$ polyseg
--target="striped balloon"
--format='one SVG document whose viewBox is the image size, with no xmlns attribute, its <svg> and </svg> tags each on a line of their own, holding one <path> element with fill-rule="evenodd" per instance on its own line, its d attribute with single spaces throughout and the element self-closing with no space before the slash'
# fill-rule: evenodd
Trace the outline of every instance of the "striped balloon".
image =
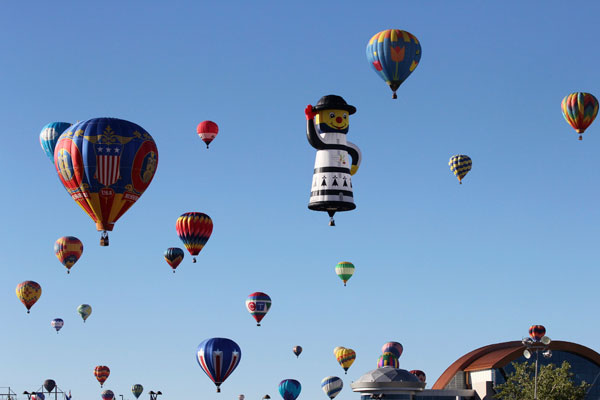
<svg viewBox="0 0 600 400">
<path fill-rule="evenodd" d="M 544 337 L 546 333 L 546 328 L 542 325 L 532 325 L 529 329 L 529 334 L 532 339 L 537 342 L 538 342 Z"/>
<path fill-rule="evenodd" d="M 450 158 L 449 164 L 451 170 L 455 175 L 458 179 L 462 185 L 462 180 L 465 176 L 471 169 L 472 165 L 472 159 L 466 155 L 455 155 Z"/>
<path fill-rule="evenodd" d="M 352 263 L 348 262 L 340 262 L 335 266 L 335 271 L 339 278 L 343 281 L 344 285 L 345 287 L 347 282 L 354 274 L 355 267 Z"/>
<path fill-rule="evenodd" d="M 200 212 L 189 212 L 181 215 L 176 222 L 176 230 L 179 237 L 181 239 L 189 253 L 193 256 L 193 263 L 197 262 L 195 257 L 199 254 L 210 237 L 213 229 L 213 222 L 209 216 Z"/>
<path fill-rule="evenodd" d="M 174 274 L 178 265 L 180 264 L 184 257 L 184 253 L 182 249 L 180 248 L 176 248 L 172 247 L 167 249 L 164 253 L 164 257 L 166 261 L 170 266 L 172 269 Z"/>
<path fill-rule="evenodd" d="M 421 57 L 421 46 L 417 38 L 410 33 L 402 30 L 394 29 L 389 29 L 380 32 L 373 36 L 368 43 L 366 49 L 366 56 L 371 66 L 380 77 L 386 82 L 393 92 L 393 99 L 397 98 L 396 91 L 414 70 L 417 66 Z"/>
<path fill-rule="evenodd" d="M 72 267 L 78 260 L 81 256 L 83 251 L 83 245 L 81 241 L 77 238 L 72 236 L 65 236 L 60 238 L 55 242 L 54 249 L 55 254 L 58 259 L 67 269 L 67 273 L 70 273 L 70 270 Z"/>
<path fill-rule="evenodd" d="M 399 361 L 398 359 L 393 353 L 389 352 L 385 352 L 378 358 L 377 367 L 378 368 L 386 367 L 387 366 L 395 368 L 399 368 Z"/>
<path fill-rule="evenodd" d="M 71 124 L 66 122 L 53 122 L 48 124 L 43 127 L 39 137 L 41 146 L 43 150 L 46 155 L 51 161 L 54 165 L 54 150 L 60 136 L 65 130 L 71 126 Z"/>
<path fill-rule="evenodd" d="M 393 354 L 396 358 L 400 358 L 403 352 L 403 345 L 398 342 L 388 342 L 383 345 L 381 350 L 383 354 L 384 353 L 389 352 Z"/>
<path fill-rule="evenodd" d="M 214 382 L 217 387 L 217 392 L 220 392 L 220 386 L 236 368 L 241 359 L 241 349 L 235 342 L 230 339 L 224 338 L 211 338 L 203 341 L 198 347 L 196 355 L 196 360 L 202 369 L 210 379 Z"/>
<path fill-rule="evenodd" d="M 292 379 L 286 379 L 281 381 L 278 388 L 280 394 L 284 400 L 295 400 L 299 395 L 301 391 L 301 385 L 299 381 Z"/>
<path fill-rule="evenodd" d="M 82 305 L 78 306 L 77 311 L 82 318 L 85 324 L 86 319 L 90 316 L 92 312 L 92 308 L 90 305 L 86 304 L 80 304 Z"/>
<path fill-rule="evenodd" d="M 136 399 L 143 393 L 143 386 L 140 384 L 134 384 L 131 389 L 132 392 Z"/>
<path fill-rule="evenodd" d="M 27 313 L 30 313 L 31 308 L 38 300 L 41 296 L 42 292 L 41 286 L 37 283 L 33 281 L 25 281 L 16 286 L 16 294 L 20 301 L 25 305 L 27 309 Z"/>
<path fill-rule="evenodd" d="M 341 391 L 343 387 L 343 381 L 338 377 L 333 376 L 329 376 L 324 378 L 321 382 L 321 387 L 327 396 L 331 399 L 335 398 Z"/>
<path fill-rule="evenodd" d="M 561 103 L 562 112 L 565 119 L 575 130 L 579 134 L 579 140 L 582 140 L 582 134 L 591 124 L 597 116 L 599 108 L 599 104 L 597 99 L 592 94 L 583 92 L 576 92 L 570 94 L 563 99 Z"/>
<path fill-rule="evenodd" d="M 270 297 L 266 293 L 260 292 L 254 292 L 247 297 L 246 304 L 247 309 L 258 324 L 256 325 L 259 326 L 261 321 L 270 309 L 272 302 Z"/>
<path fill-rule="evenodd" d="M 337 362 L 341 365 L 347 375 L 347 371 L 356 359 L 356 354 L 354 350 L 347 348 L 343 348 L 337 352 L 336 356 Z"/>
<path fill-rule="evenodd" d="M 426 375 L 423 371 L 419 370 L 411 370 L 410 373 L 414 375 L 418 378 L 420 382 L 425 383 L 426 381 Z"/>
<path fill-rule="evenodd" d="M 58 335 L 58 331 L 64 326 L 64 322 L 63 320 L 59 318 L 56 318 L 51 321 L 51 325 L 56 331 Z"/>
<path fill-rule="evenodd" d="M 341 350 L 345 348 L 346 347 L 340 346 L 338 346 L 333 349 L 333 353 L 337 360 L 337 353 Z"/>
<path fill-rule="evenodd" d="M 104 390 L 101 394 L 101 398 L 104 400 L 112 400 L 114 399 L 114 395 L 113 391 L 109 390 Z"/>
<path fill-rule="evenodd" d="M 94 371 L 94 375 L 100 384 L 102 388 L 103 387 L 103 383 L 106 381 L 110 374 L 110 370 L 109 367 L 105 366 L 96 366 Z"/>
</svg>

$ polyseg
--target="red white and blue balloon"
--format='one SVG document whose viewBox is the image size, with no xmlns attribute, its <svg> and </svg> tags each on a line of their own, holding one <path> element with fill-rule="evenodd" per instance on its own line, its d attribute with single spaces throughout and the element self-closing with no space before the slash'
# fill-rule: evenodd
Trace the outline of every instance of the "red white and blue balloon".
<svg viewBox="0 0 600 400">
<path fill-rule="evenodd" d="M 58 331 L 64 326 L 64 321 L 60 318 L 56 318 L 51 321 L 51 325 L 57 332 L 58 335 Z"/>
<path fill-rule="evenodd" d="M 225 381 L 238 365 L 241 359 L 241 349 L 233 340 L 226 338 L 211 338 L 203 341 L 198 347 L 196 355 L 197 362 L 209 378 L 213 381 L 217 388 L 217 392 L 220 392 L 220 385 Z"/>
</svg>

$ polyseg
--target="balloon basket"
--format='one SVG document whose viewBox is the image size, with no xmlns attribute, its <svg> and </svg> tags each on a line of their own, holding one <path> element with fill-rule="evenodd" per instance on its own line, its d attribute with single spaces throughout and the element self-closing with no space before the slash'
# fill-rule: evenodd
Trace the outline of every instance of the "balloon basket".
<svg viewBox="0 0 600 400">
<path fill-rule="evenodd" d="M 580 135 L 578 139 L 579 140 L 581 141 L 582 139 L 582 135 Z"/>
<path fill-rule="evenodd" d="M 30 314 L 30 310 L 27 310 L 27 314 Z"/>
<path fill-rule="evenodd" d="M 394 90 L 392 98 L 395 99 L 397 99 L 397 95 L 395 91 Z"/>
<path fill-rule="evenodd" d="M 109 246 L 109 240 L 108 233 L 105 231 L 103 231 L 101 235 L 100 242 L 100 246 L 104 247 Z"/>
<path fill-rule="evenodd" d="M 336 226 L 335 223 L 335 221 L 333 217 L 331 217 L 329 222 L 329 226 Z"/>
<path fill-rule="evenodd" d="M 194 257 L 192 262 L 195 263 L 197 262 L 196 258 Z"/>
<path fill-rule="evenodd" d="M 218 386 L 216 392 L 218 393 L 222 392 L 221 391 L 219 387 Z"/>
</svg>

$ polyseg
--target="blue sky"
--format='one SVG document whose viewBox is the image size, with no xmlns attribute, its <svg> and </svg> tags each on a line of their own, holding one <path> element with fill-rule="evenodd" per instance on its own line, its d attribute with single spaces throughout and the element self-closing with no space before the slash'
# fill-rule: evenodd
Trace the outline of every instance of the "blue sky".
<svg viewBox="0 0 600 400">
<path fill-rule="evenodd" d="M 243 392 L 247 399 L 278 398 L 277 383 L 291 377 L 304 385 L 299 399 L 323 398 L 319 381 L 328 374 L 343 377 L 345 386 L 337 399 L 356 399 L 348 384 L 375 367 L 382 343 L 393 339 L 405 345 L 400 367 L 426 371 L 429 388 L 449 364 L 464 353 L 492 342 L 520 339 L 534 322 L 546 325 L 550 337 L 599 349 L 597 311 L 599 213 L 598 188 L 600 132 L 596 121 L 580 141 L 561 115 L 560 100 L 574 90 L 598 94 L 597 16 L 600 6 L 588 1 L 584 10 L 557 0 L 543 3 L 459 1 L 353 3 L 345 2 L 126 2 L 106 1 L 101 9 L 85 2 L 4 4 L 0 17 L 0 116 L 5 130 L 0 162 L 4 172 L 0 240 L 3 255 L 0 303 L 1 386 L 33 391 L 48 377 L 77 398 L 99 398 L 101 390 L 92 373 L 95 365 L 108 365 L 112 372 L 104 387 L 131 400 L 130 386 L 138 383 L 171 399 L 189 397 L 231 399 Z M 157 174 L 147 192 L 116 225 L 109 248 L 100 248 L 94 224 L 65 192 L 37 140 L 41 128 L 50 121 L 79 121 L 106 115 L 139 123 L 154 137 L 160 153 Z M 341 95 L 359 111 L 351 117 L 348 138 L 362 149 L 363 163 L 353 182 L 357 210 L 337 215 L 335 228 L 327 227 L 327 215 L 307 210 L 315 151 L 306 141 L 303 108 L 327 94 Z M 398 101 L 370 68 L 365 57 L 365 44 L 375 33 L 388 28 L 405 29 L 419 38 L 424 52 L 419 66 L 398 91 Z M 166 247 L 179 246 L 174 220 L 188 210 L 210 214 L 216 226 L 196 265 L 188 255 L 174 276 L 161 256 Z M 242 347 L 242 361 L 218 394 L 193 357 L 197 346 L 204 338 L 228 336 Z M 84 254 L 68 276 L 52 252 L 55 239 L 72 234 L 84 242 Z M 274 305 L 259 329 L 244 307 L 246 295 L 262 290 L 272 297 Z M 17 283 L 33 279 L 43 286 L 43 296 L 28 315 L 13 293 Z M 460 186 L 446 165 L 450 156 L 461 153 L 473 158 L 473 169 Z M 194 132 L 198 122 L 208 119 L 218 122 L 221 132 L 208 151 Z M 332 355 L 336 345 L 355 349 L 358 358 L 346 376 Z M 353 261 L 357 271 L 345 289 L 333 271 L 336 262 Z M 93 305 L 93 313 L 84 326 L 75 309 L 81 302 Z M 58 336 L 49 323 L 58 316 L 66 322 Z M 305 351 L 297 360 L 290 349 L 301 344 Z"/>
</svg>

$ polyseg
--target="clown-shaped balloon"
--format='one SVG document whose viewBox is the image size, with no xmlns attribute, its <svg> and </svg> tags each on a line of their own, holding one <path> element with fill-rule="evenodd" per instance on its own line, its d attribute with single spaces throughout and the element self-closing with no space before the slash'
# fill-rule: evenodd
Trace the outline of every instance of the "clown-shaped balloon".
<svg viewBox="0 0 600 400">
<path fill-rule="evenodd" d="M 307 137 L 310 145 L 317 150 L 309 204 L 308 209 L 327 212 L 330 217 L 330 226 L 336 225 L 333 217 L 336 212 L 348 211 L 356 208 L 353 197 L 353 188 L 351 178 L 358 170 L 361 160 L 361 152 L 357 146 L 345 139 L 349 128 L 349 115 L 356 113 L 356 108 L 348 104 L 342 97 L 334 95 L 328 95 L 321 98 L 315 106 L 308 105 L 305 110 L 307 121 Z"/>
</svg>

